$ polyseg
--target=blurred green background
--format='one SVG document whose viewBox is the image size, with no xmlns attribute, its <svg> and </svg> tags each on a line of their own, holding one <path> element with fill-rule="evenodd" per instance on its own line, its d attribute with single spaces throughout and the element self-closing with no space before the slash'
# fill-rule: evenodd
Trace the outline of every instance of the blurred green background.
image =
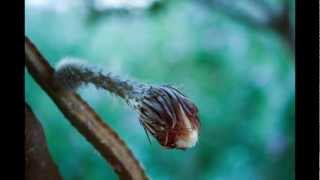
<svg viewBox="0 0 320 180">
<path fill-rule="evenodd" d="M 71 56 L 87 59 L 90 63 L 103 65 L 114 74 L 152 84 L 171 84 L 178 87 L 198 105 L 202 125 L 199 142 L 195 147 L 186 151 L 164 149 L 153 138 L 150 146 L 143 129 L 139 124 L 137 116 L 122 100 L 92 86 L 77 91 L 121 137 L 127 144 L 152 180 L 281 180 L 294 179 L 294 115 L 295 93 L 294 51 L 290 44 L 285 32 L 279 31 L 278 26 L 268 26 L 271 19 L 285 11 L 289 16 L 289 26 L 294 27 L 294 1 L 276 0 L 252 1 L 245 0 L 233 1 L 185 0 L 153 2 L 149 0 L 26 0 L 25 13 L 25 33 L 36 45 L 53 67 L 62 57 Z M 64 117 L 52 101 L 25 70 L 25 93 L 26 99 L 41 122 L 44 128 L 50 151 L 64 178 L 68 180 L 87 180 L 118 179 L 112 169 L 97 152 Z M 284 8 L 287 3 L 289 11 Z"/>
</svg>

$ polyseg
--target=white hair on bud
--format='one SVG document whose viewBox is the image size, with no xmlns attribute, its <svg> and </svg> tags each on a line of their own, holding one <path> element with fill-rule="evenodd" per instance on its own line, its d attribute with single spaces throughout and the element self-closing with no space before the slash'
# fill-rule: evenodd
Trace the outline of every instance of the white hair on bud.
<svg viewBox="0 0 320 180">
<path fill-rule="evenodd" d="M 188 136 L 181 138 L 176 141 L 176 146 L 180 148 L 190 148 L 195 146 L 198 140 L 198 131 L 194 129 L 192 129 L 188 135 Z"/>
<path fill-rule="evenodd" d="M 191 126 L 191 123 L 189 119 L 186 115 L 181 106 L 182 105 L 179 105 L 180 111 L 180 115 L 184 123 L 186 128 L 190 130 L 189 131 L 188 135 L 184 136 L 181 136 L 176 142 L 176 146 L 180 148 L 189 148 L 195 146 L 196 142 L 197 144 L 198 137 L 198 133 L 197 129 L 193 129 Z"/>
</svg>

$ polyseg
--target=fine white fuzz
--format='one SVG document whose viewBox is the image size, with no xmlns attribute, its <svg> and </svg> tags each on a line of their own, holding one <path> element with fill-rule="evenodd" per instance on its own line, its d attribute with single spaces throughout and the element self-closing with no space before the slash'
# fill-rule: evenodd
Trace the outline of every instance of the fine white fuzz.
<svg viewBox="0 0 320 180">
<path fill-rule="evenodd" d="M 134 84 L 128 81 L 120 79 L 118 76 L 113 76 L 103 68 L 101 66 L 91 65 L 87 63 L 83 60 L 78 58 L 72 58 L 68 57 L 63 59 L 56 65 L 55 79 L 57 83 L 61 85 L 65 88 L 71 90 L 76 90 L 80 87 L 86 85 L 90 83 L 94 85 L 98 88 L 102 88 L 123 98 L 124 98 L 130 94 L 133 88 Z"/>
<path fill-rule="evenodd" d="M 61 69 L 66 67 L 67 66 L 73 65 L 82 66 L 86 64 L 86 61 L 82 59 L 73 57 L 65 57 L 61 59 L 56 66 L 56 69 Z"/>
</svg>

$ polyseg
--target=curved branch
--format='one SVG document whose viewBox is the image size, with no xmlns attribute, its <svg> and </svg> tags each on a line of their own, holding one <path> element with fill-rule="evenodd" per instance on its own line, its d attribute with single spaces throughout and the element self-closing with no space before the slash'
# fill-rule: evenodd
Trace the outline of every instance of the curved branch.
<svg viewBox="0 0 320 180">
<path fill-rule="evenodd" d="M 25 61 L 28 71 L 37 82 L 51 98 L 69 121 L 99 152 L 111 165 L 121 179 L 133 179 L 137 180 L 144 179 L 148 179 L 145 174 L 138 161 L 134 157 L 132 153 L 125 144 L 113 130 L 101 120 L 97 114 L 91 109 L 89 105 L 85 102 L 76 94 L 70 91 L 66 91 L 58 85 L 54 83 L 53 78 L 54 70 L 27 37 L 25 37 Z"/>
</svg>

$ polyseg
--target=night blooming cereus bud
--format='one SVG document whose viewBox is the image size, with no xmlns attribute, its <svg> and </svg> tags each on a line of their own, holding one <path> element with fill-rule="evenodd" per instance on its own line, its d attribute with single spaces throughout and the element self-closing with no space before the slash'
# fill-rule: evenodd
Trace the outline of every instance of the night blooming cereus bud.
<svg viewBox="0 0 320 180">
<path fill-rule="evenodd" d="M 198 116 L 198 110 L 196 106 L 184 95 L 178 90 L 170 86 L 162 86 L 158 87 L 151 87 L 147 88 L 139 98 L 133 98 L 129 100 L 129 104 L 138 112 L 140 121 L 144 128 L 156 138 L 163 147 L 170 148 L 185 149 L 193 147 L 197 143 L 198 139 L 200 124 Z"/>
<path fill-rule="evenodd" d="M 56 82 L 69 90 L 75 90 L 84 85 L 91 83 L 98 88 L 101 88 L 122 98 L 138 113 L 140 122 L 146 131 L 154 136 L 162 146 L 169 148 L 185 149 L 193 147 L 197 143 L 199 134 L 200 122 L 198 116 L 198 109 L 187 97 L 174 87 L 166 85 L 156 87 L 140 83 L 122 79 L 118 76 L 113 76 L 102 68 L 98 66 L 94 66 L 75 58 L 65 58 L 60 61 L 56 69 L 55 76 Z"/>
</svg>

